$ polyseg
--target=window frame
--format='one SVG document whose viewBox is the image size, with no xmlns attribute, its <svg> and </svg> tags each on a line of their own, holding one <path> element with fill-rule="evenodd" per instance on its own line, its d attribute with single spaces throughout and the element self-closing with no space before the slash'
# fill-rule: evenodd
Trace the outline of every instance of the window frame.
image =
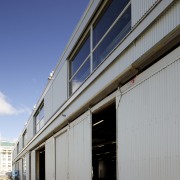
<svg viewBox="0 0 180 180">
<path fill-rule="evenodd" d="M 90 30 L 91 32 L 91 27 L 88 27 L 83 34 L 79 39 L 78 44 L 77 42 L 73 49 L 71 53 L 68 58 L 69 62 L 68 60 L 68 95 L 71 96 L 83 83 L 82 81 L 81 85 L 73 92 L 71 91 L 73 90 L 72 87 L 71 82 L 74 77 L 76 76 L 83 66 L 89 59 L 90 57 L 90 60 L 91 61 L 91 34 Z M 89 37 L 90 44 L 90 48 L 89 53 L 85 59 L 84 60 L 82 64 L 81 64 L 73 75 L 71 75 L 71 64 L 73 60 L 74 60 L 76 56 L 80 51 L 84 44 Z M 91 73 L 91 68 L 90 70 L 90 75 Z M 89 63 L 92 64 L 90 63 L 92 62 Z"/>
<path fill-rule="evenodd" d="M 128 35 L 131 31 L 132 27 L 132 21 L 131 23 L 132 15 L 131 13 L 130 21 L 131 25 L 130 24 L 130 29 L 124 37 L 117 43 L 103 59 L 94 69 L 93 66 L 93 54 L 95 51 L 115 26 L 116 24 L 124 14 L 129 7 L 131 8 L 131 0 L 127 0 L 130 2 L 127 2 L 127 3 L 119 14 L 112 23 L 104 34 L 99 40 L 93 48 L 93 30 L 95 26 L 96 23 L 97 25 L 99 21 L 103 15 L 108 9 L 112 2 L 106 1 L 102 2 L 99 6 L 98 10 L 95 14 L 88 26 L 82 33 L 82 35 L 74 46 L 74 47 L 70 54 L 68 58 L 67 58 L 69 63 L 68 64 L 68 76 L 69 74 L 68 81 L 68 93 L 69 97 L 73 95 L 89 77 L 107 58 L 123 41 Z M 76 72 L 71 77 L 71 63 L 83 46 L 83 44 L 86 40 L 88 35 L 89 35 L 90 41 L 90 52 L 89 54 L 83 62 L 78 68 Z M 77 89 L 73 92 L 73 88 L 71 82 L 72 80 L 80 70 L 83 66 L 89 59 L 90 57 L 90 73 L 88 77 L 81 83 Z"/>
<path fill-rule="evenodd" d="M 45 124 L 43 121 L 43 124 L 42 126 L 40 126 L 40 122 L 41 124 L 43 120 L 44 121 L 45 114 L 44 111 L 44 99 L 40 104 L 36 111 L 34 115 L 34 122 L 35 134 L 36 134 L 42 129 Z M 41 114 L 39 113 L 43 112 L 43 115 L 41 119 L 38 119 L 36 118 Z M 37 131 L 37 126 L 39 126 L 39 128 Z M 36 121 L 38 120 L 38 122 Z"/>
<path fill-rule="evenodd" d="M 19 154 L 19 141 L 17 144 L 17 154 Z"/>
<path fill-rule="evenodd" d="M 27 143 L 27 130 L 25 130 L 23 134 L 23 147 L 25 147 Z"/>
</svg>

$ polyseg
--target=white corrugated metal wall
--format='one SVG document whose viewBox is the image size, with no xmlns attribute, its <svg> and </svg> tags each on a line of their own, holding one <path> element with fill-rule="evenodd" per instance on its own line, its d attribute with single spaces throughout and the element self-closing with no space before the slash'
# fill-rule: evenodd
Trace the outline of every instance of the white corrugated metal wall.
<svg viewBox="0 0 180 180">
<path fill-rule="evenodd" d="M 118 169 L 119 179 L 128 180 L 169 180 L 180 180 L 180 111 L 180 58 L 180 47 L 174 51 L 179 55 L 179 60 L 178 60 L 162 69 L 156 73 L 127 91 L 122 95 L 117 112 L 118 118 Z M 170 62 L 173 56 L 172 57 L 170 53 L 168 56 Z"/>
<path fill-rule="evenodd" d="M 68 135 L 67 131 L 68 130 L 64 131 L 59 135 L 55 138 L 56 146 L 56 174 L 56 178 L 57 180 L 60 179 L 64 180 L 68 179 Z"/>
<path fill-rule="evenodd" d="M 72 180 L 90 180 L 91 178 L 91 167 L 92 169 L 91 160 L 92 149 L 91 146 L 91 127 L 90 116 L 87 116 L 83 117 L 79 117 L 81 118 L 75 121 L 77 122 L 72 123 L 69 132 L 69 179 Z M 78 124 L 75 123 L 78 122 Z"/>
<path fill-rule="evenodd" d="M 132 8 L 133 6 L 132 11 L 132 26 L 133 26 L 147 13 L 149 9 L 151 9 L 152 6 L 153 8 L 153 4 L 154 5 L 159 1 L 161 0 L 131 0 Z"/>
<path fill-rule="evenodd" d="M 30 171 L 29 167 L 30 161 L 30 156 L 28 152 L 25 156 L 26 158 L 26 180 L 30 180 Z"/>
<path fill-rule="evenodd" d="M 144 33 L 140 36 L 134 45 L 134 58 L 136 59 L 138 58 L 145 53 L 157 43 L 165 37 L 169 33 L 174 29 L 180 24 L 180 1 L 176 1 L 166 12 L 166 13 L 154 23 L 151 28 L 150 28 Z"/>
<path fill-rule="evenodd" d="M 31 153 L 31 164 L 30 162 L 31 168 L 31 180 L 36 180 L 36 152 L 34 149 Z"/>
<path fill-rule="evenodd" d="M 55 180 L 55 155 L 54 151 L 55 153 L 54 146 L 54 138 L 50 138 L 50 139 L 46 141 L 45 146 L 45 169 L 46 179 L 49 180 Z"/>
<path fill-rule="evenodd" d="M 61 132 L 56 138 L 56 179 L 61 179 L 66 180 L 64 179 L 81 180 L 86 180 L 91 179 L 91 153 L 92 155 L 91 149 L 92 151 L 91 144 L 91 121 L 90 119 L 91 117 L 89 113 L 86 113 L 80 117 L 73 122 L 71 123 L 69 127 L 66 127 L 66 131 L 62 130 L 62 134 Z"/>
</svg>

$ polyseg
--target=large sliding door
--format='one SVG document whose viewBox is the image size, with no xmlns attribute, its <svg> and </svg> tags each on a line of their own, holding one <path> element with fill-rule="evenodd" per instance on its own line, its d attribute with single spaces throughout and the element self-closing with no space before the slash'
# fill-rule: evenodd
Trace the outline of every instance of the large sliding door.
<svg viewBox="0 0 180 180">
<path fill-rule="evenodd" d="M 32 151 L 31 152 L 31 165 L 30 163 L 31 167 L 31 180 L 36 180 L 36 151 L 34 150 Z"/>
<path fill-rule="evenodd" d="M 55 156 L 54 151 L 55 153 L 54 146 L 54 138 L 51 138 L 47 140 L 45 144 L 45 150 L 46 148 L 45 157 L 46 162 L 45 164 L 45 168 L 46 180 L 55 180 Z"/>
<path fill-rule="evenodd" d="M 118 169 L 119 179 L 126 180 L 180 180 L 180 153 L 179 149 L 180 145 L 180 47 L 169 54 L 156 64 L 151 67 L 126 85 L 121 88 L 121 96 L 117 98 L 118 102 L 117 110 L 118 120 Z"/>
<path fill-rule="evenodd" d="M 56 172 L 56 179 L 61 180 L 68 180 L 66 179 L 75 180 L 90 180 L 91 178 L 92 163 L 91 162 L 91 126 L 90 115 L 89 113 L 85 113 L 66 127 L 59 132 L 55 137 L 55 142 Z"/>
<path fill-rule="evenodd" d="M 89 113 L 86 113 L 80 117 L 70 125 L 69 136 L 69 179 L 72 180 L 90 180 L 91 178 L 91 171 L 92 167 L 91 162 L 91 136 L 91 126 L 90 115 L 87 114 Z"/>
<path fill-rule="evenodd" d="M 55 139 L 56 145 L 56 149 L 55 147 L 56 151 L 56 179 L 59 180 L 64 180 L 68 179 L 68 137 L 67 130 L 65 130 L 59 134 Z"/>
</svg>

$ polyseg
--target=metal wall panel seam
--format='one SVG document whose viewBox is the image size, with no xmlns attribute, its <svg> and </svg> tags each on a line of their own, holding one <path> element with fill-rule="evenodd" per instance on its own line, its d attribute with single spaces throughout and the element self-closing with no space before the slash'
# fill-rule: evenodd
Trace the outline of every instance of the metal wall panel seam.
<svg viewBox="0 0 180 180">
<path fill-rule="evenodd" d="M 177 57 L 174 59 L 169 59 L 171 60 L 167 63 L 166 61 L 162 66 L 157 68 L 150 74 L 148 74 L 148 76 L 143 78 L 141 81 L 136 84 L 133 84 L 133 86 L 130 86 L 130 87 L 126 89 L 126 85 L 125 84 L 122 88 L 121 86 L 122 95 L 126 94 L 126 93 L 140 84 L 151 77 L 156 74 L 160 71 L 172 64 L 176 61 L 178 61 L 180 58 L 180 47 L 178 47 L 175 51 L 174 49 L 174 54 L 178 53 L 178 57 Z M 157 66 L 157 63 L 161 63 L 162 61 L 166 59 L 168 59 L 168 58 L 171 54 L 172 53 L 168 54 L 168 55 L 164 57 L 160 60 L 161 62 L 158 62 L 151 67 L 149 68 L 151 69 L 148 69 L 144 72 L 149 71 L 156 66 Z M 142 74 L 138 75 L 139 76 Z M 134 81 L 133 79 L 132 81 Z"/>
<path fill-rule="evenodd" d="M 149 1 L 139 0 L 139 3 L 137 3 L 137 0 L 132 0 L 132 15 L 133 13 L 132 20 L 132 27 L 136 26 L 139 23 L 147 16 L 160 1 L 163 1 L 161 0 L 155 0 Z"/>
<path fill-rule="evenodd" d="M 90 107 L 87 113 L 88 114 L 87 119 L 89 124 L 91 128 L 90 127 L 91 131 L 90 129 L 90 133 L 89 136 L 90 134 L 89 139 L 90 139 L 89 142 L 90 143 L 89 146 L 91 149 L 92 151 L 92 113 Z M 89 159 L 91 166 L 90 170 L 91 178 L 92 179 L 93 178 L 92 175 L 93 177 L 92 170 L 92 153 L 90 153 L 90 158 L 89 156 L 90 160 Z"/>
<path fill-rule="evenodd" d="M 55 138 L 60 135 L 66 132 L 67 130 L 68 132 L 69 127 L 67 126 L 65 127 L 59 131 L 55 134 L 52 136 Z"/>
<path fill-rule="evenodd" d="M 106 97 L 101 101 L 92 107 L 90 109 L 91 113 L 94 113 L 103 107 L 104 107 L 105 104 L 107 104 L 112 101 L 116 99 L 115 98 L 117 93 L 117 91 L 114 92 L 110 94 L 110 95 Z"/>
<path fill-rule="evenodd" d="M 71 122 L 70 123 L 70 128 L 71 128 L 82 122 L 82 121 L 88 117 L 88 112 L 90 111 L 87 111 L 85 112 L 73 121 Z"/>
<path fill-rule="evenodd" d="M 118 142 L 118 135 L 119 129 L 118 130 L 119 125 L 118 127 L 119 122 L 118 119 L 119 121 L 118 115 L 118 111 L 121 99 L 122 99 L 122 93 L 120 87 L 118 87 L 118 90 L 116 92 L 116 98 L 115 103 L 116 101 L 116 139 L 117 137 L 116 142 Z M 116 153 L 117 157 L 116 164 L 116 172 L 117 178 L 118 180 L 120 176 L 119 173 L 119 168 L 120 170 L 119 164 L 120 166 L 118 159 L 120 159 L 119 154 L 118 148 L 119 149 L 118 143 L 116 143 Z"/>
<path fill-rule="evenodd" d="M 120 87 L 118 87 L 116 98 L 116 111 L 119 107 L 120 101 L 121 101 L 122 95 L 123 94 Z"/>
</svg>

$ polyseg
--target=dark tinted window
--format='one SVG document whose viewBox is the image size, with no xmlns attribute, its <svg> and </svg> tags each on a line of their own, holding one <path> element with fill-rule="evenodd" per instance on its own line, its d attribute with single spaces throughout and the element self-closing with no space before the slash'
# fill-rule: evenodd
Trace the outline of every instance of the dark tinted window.
<svg viewBox="0 0 180 180">
<path fill-rule="evenodd" d="M 95 69 L 105 58 L 118 44 L 126 35 L 130 30 L 131 28 L 131 7 L 129 6 L 128 8 L 123 14 L 113 27 L 106 36 L 103 40 L 98 46 L 94 52 L 93 55 L 93 69 Z"/>
<path fill-rule="evenodd" d="M 93 33 L 93 49 L 105 33 L 113 23 L 115 20 L 119 15 L 127 4 L 128 4 L 129 0 L 111 0 L 110 2 L 109 0 L 109 5 L 102 16 L 98 20 L 95 24 L 94 26 Z"/>
<path fill-rule="evenodd" d="M 70 76 L 71 78 L 74 74 L 85 60 L 88 56 L 90 53 L 90 40 L 89 36 L 88 36 L 84 43 L 82 45 L 79 51 L 75 56 L 71 62 L 71 65 Z"/>
<path fill-rule="evenodd" d="M 70 94 L 74 93 L 77 89 L 85 80 L 90 74 L 90 59 L 88 59 L 85 63 L 73 78 L 70 83 L 70 87 L 71 91 Z"/>
</svg>

